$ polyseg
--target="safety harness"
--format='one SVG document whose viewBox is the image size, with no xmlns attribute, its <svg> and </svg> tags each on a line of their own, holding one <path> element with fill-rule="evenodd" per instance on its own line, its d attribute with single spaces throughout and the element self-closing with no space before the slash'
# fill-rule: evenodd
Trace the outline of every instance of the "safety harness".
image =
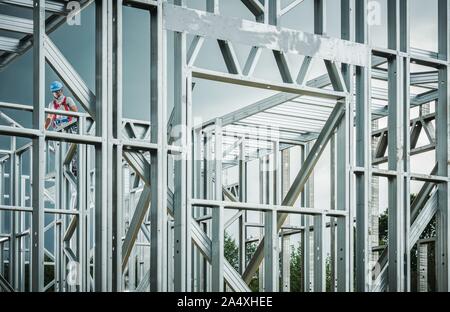
<svg viewBox="0 0 450 312">
<path fill-rule="evenodd" d="M 64 97 L 61 104 L 58 104 L 56 100 L 53 100 L 53 105 L 55 110 L 58 110 L 61 105 L 63 105 L 65 111 L 69 111 L 70 110 L 68 105 L 66 101 L 66 97 L 64 95 Z M 68 118 L 68 122 L 71 122 L 72 120 L 72 116 L 64 116 Z M 57 117 L 57 114 L 53 114 L 53 121 L 55 121 Z"/>
</svg>

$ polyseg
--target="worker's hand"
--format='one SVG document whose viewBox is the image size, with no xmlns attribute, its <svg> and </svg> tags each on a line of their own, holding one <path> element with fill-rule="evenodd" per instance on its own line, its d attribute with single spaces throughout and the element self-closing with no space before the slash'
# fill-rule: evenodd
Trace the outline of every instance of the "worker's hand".
<svg viewBox="0 0 450 312">
<path fill-rule="evenodd" d="M 45 130 L 48 130 L 49 126 L 50 126 L 51 122 L 52 119 L 50 118 L 46 118 L 45 125 L 44 124 Z"/>
</svg>

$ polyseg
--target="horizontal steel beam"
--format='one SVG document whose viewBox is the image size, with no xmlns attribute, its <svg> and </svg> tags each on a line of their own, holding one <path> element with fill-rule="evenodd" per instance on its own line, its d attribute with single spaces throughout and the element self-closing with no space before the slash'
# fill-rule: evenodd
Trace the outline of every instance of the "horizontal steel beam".
<svg viewBox="0 0 450 312">
<path fill-rule="evenodd" d="M 14 32 L 28 34 L 32 34 L 33 32 L 33 22 L 31 19 L 27 19 L 9 15 L 0 14 L 0 30 L 4 30 Z"/>
<path fill-rule="evenodd" d="M 221 117 L 223 127 L 232 124 L 269 109 L 288 102 L 293 101 L 302 96 L 290 93 L 279 93 L 254 103 L 235 111 Z M 307 82 L 305 86 L 321 89 L 331 85 L 331 81 L 328 74 L 324 74 Z M 384 60 L 373 56 L 373 63 L 376 65 L 380 65 L 386 61 Z M 437 98 L 437 93 L 435 92 L 430 94 L 426 93 L 426 101 L 433 97 Z M 312 137 L 305 140 L 307 141 L 314 140 L 318 136 L 314 135 Z M 203 124 L 205 125 L 213 123 L 215 120 L 211 120 Z M 419 103 L 419 99 L 415 99 L 417 103 Z"/>
<path fill-rule="evenodd" d="M 215 39 L 226 40 L 236 43 L 252 46 L 260 47 L 272 50 L 324 59 L 332 61 L 366 67 L 370 66 L 370 50 L 369 46 L 339 39 L 326 37 L 291 29 L 282 28 L 255 22 L 233 18 L 225 17 L 191 9 L 184 8 L 166 3 L 164 3 L 163 11 L 166 29 L 173 31 L 186 32 L 195 35 L 207 37 Z"/>
<path fill-rule="evenodd" d="M 13 53 L 17 53 L 19 50 L 20 44 L 20 40 L 13 38 L 6 37 L 0 36 L 0 51 L 4 51 Z"/>
<path fill-rule="evenodd" d="M 329 210 L 325 209 L 309 208 L 302 207 L 300 208 L 296 208 L 291 206 L 275 205 L 269 205 L 253 203 L 230 202 L 226 201 L 219 201 L 200 199 L 192 199 L 190 202 L 191 205 L 195 207 L 201 207 L 217 209 L 219 207 L 226 209 L 236 209 L 250 211 L 260 211 L 264 212 L 269 211 L 274 211 L 278 213 L 282 213 L 295 214 L 315 216 L 320 215 L 336 217 L 344 217 L 348 215 L 347 211 Z"/>
<path fill-rule="evenodd" d="M 254 78 L 251 78 L 244 76 L 224 73 L 216 71 L 198 68 L 193 67 L 192 70 L 192 76 L 196 78 L 228 83 L 245 86 L 289 93 L 300 95 L 317 96 L 315 97 L 334 99 L 340 99 L 345 97 L 347 93 L 330 90 L 311 87 L 288 83 L 281 83 Z"/>
<path fill-rule="evenodd" d="M 65 14 L 69 11 L 66 8 L 66 4 L 64 3 L 53 1 L 47 1 L 49 0 L 45 1 L 45 9 L 47 12 L 61 14 Z M 2 0 L 0 4 L 7 4 L 16 6 L 29 8 L 32 9 L 33 7 L 33 0 Z"/>
<path fill-rule="evenodd" d="M 0 108 L 5 108 L 10 109 L 21 110 L 29 112 L 32 112 L 33 110 L 33 106 L 29 105 L 20 104 L 4 102 L 0 102 Z"/>
<path fill-rule="evenodd" d="M 436 149 L 436 145 L 435 143 L 431 143 L 426 145 L 414 148 L 410 150 L 410 156 L 418 155 L 424 153 L 432 151 Z M 388 158 L 389 157 L 385 156 L 384 157 L 373 159 L 372 164 L 373 166 L 377 166 L 382 164 L 388 162 Z"/>
</svg>

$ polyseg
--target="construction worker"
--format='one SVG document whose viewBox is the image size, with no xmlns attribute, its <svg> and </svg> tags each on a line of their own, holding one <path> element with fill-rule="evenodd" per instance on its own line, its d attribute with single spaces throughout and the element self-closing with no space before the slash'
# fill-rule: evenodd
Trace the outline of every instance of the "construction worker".
<svg viewBox="0 0 450 312">
<path fill-rule="evenodd" d="M 77 106 L 72 98 L 66 97 L 63 93 L 63 85 L 60 81 L 55 81 L 50 84 L 50 90 L 53 95 L 53 100 L 49 103 L 48 108 L 54 110 L 61 110 L 77 112 L 78 110 Z M 76 120 L 73 116 L 62 115 L 58 115 L 51 113 L 47 115 L 45 123 L 45 129 L 48 129 L 51 125 L 54 131 L 64 131 L 77 134 L 78 132 L 78 126 Z M 76 156 L 72 160 L 72 171 L 76 177 L 77 174 L 77 165 Z"/>
<path fill-rule="evenodd" d="M 54 99 L 49 103 L 48 108 L 54 110 L 61 110 L 77 112 L 78 109 L 73 99 L 69 97 L 64 96 L 63 91 L 63 85 L 59 81 L 55 81 L 50 84 L 50 90 L 52 93 Z M 53 114 L 48 114 L 45 124 L 45 129 L 48 129 L 51 125 L 54 130 L 60 130 L 69 125 L 70 123 L 70 129 L 65 129 L 70 132 L 73 133 L 78 131 L 77 125 L 74 121 L 72 116 L 59 115 Z"/>
</svg>

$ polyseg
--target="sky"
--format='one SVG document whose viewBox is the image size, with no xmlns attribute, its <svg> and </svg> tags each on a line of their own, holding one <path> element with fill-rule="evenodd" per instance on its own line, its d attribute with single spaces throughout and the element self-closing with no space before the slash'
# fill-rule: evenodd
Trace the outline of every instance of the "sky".
<svg viewBox="0 0 450 312">
<path fill-rule="evenodd" d="M 150 99 L 149 58 L 150 53 L 149 14 L 141 10 L 123 7 L 123 117 L 150 121 L 149 100 Z M 70 26 L 65 24 L 49 36 L 91 89 L 95 91 L 95 59 L 94 6 L 92 5 L 81 13 L 81 25 Z M 197 79 L 193 95 L 193 115 L 196 121 L 218 117 L 272 95 L 271 91 L 228 85 Z M 0 101 L 32 105 L 32 56 L 30 50 L 0 72 Z M 411 46 L 432 51 L 437 51 L 437 0 L 411 0 Z M 306 0 L 281 19 L 281 26 L 313 33 L 313 0 Z M 329 152 L 327 148 L 316 168 L 315 175 L 316 194 L 315 207 L 329 207 L 330 198 L 329 183 Z M 225 67 L 215 40 L 206 40 L 195 66 L 224 71 Z M 386 47 L 386 0 L 373 1 L 374 8 L 381 7 L 380 24 L 371 26 L 371 44 L 375 46 Z M 326 35 L 338 37 L 340 33 L 340 1 L 327 0 L 326 26 Z M 255 73 L 256 77 L 281 81 L 274 59 L 269 51 L 264 51 Z M 220 11 L 222 15 L 253 20 L 252 15 L 239 0 L 220 0 Z M 250 48 L 242 45 L 234 45 L 242 67 Z M 316 59 L 309 78 L 313 78 L 324 73 L 324 65 Z M 288 60 L 295 72 L 300 68 L 302 57 L 289 55 Z M 30 116 L 18 115 L 9 110 L 3 110 L 24 124 L 30 124 L 31 120 Z M 189 8 L 205 9 L 205 0 L 187 0 Z M 19 15 L 19 10 L 0 4 L 0 14 Z M 47 64 L 46 69 L 46 86 L 57 77 Z M 386 190 L 380 190 L 380 207 L 387 207 Z M 429 155 L 414 160 L 415 163 L 431 163 Z M 292 162 L 291 180 L 293 180 L 299 167 L 297 163 Z M 168 91 L 168 104 L 169 110 L 173 105 L 173 95 Z M 171 52 L 168 58 L 168 71 L 173 71 Z M 257 190 L 251 190 L 257 184 L 252 184 L 248 191 L 257 195 Z M 283 8 L 294 0 L 282 0 Z M 170 73 L 168 79 L 169 88 L 173 87 Z M 52 98 L 49 91 L 46 95 L 47 103 Z M 258 179 L 257 175 L 252 172 L 251 179 Z M 32 17 L 29 12 L 21 17 Z M 0 36 L 11 35 L 0 31 Z M 233 180 L 233 174 L 230 174 L 229 183 Z M 173 48 L 169 43 L 168 52 Z M 411 187 L 415 190 L 421 185 Z M 193 38 L 188 35 L 188 42 Z"/>
</svg>

